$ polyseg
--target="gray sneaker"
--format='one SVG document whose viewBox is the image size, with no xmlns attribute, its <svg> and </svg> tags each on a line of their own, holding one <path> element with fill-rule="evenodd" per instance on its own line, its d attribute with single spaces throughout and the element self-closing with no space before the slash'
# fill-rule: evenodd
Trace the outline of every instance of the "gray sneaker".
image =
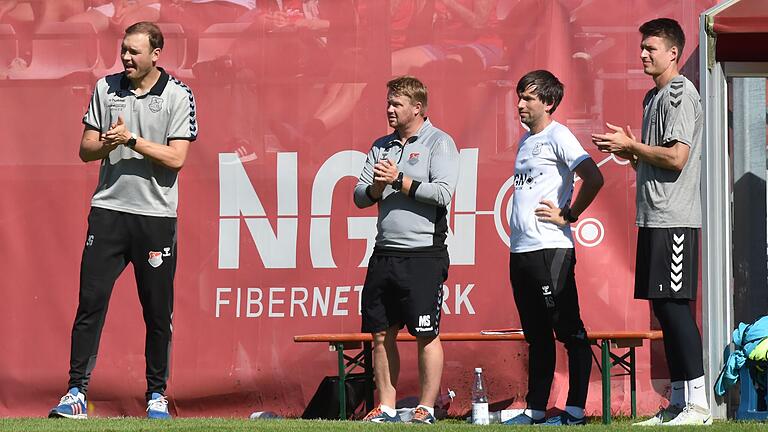
<svg viewBox="0 0 768 432">
<path fill-rule="evenodd" d="M 665 426 L 692 425 L 702 425 L 707 426 L 712 424 L 712 417 L 709 410 L 698 405 L 689 403 L 685 407 L 680 414 L 670 421 L 662 424 Z"/>
<path fill-rule="evenodd" d="M 670 405 L 665 408 L 661 408 L 654 416 L 646 420 L 638 422 L 631 424 L 634 426 L 657 426 L 662 424 L 666 424 L 675 418 L 682 412 L 684 408 L 680 406 L 676 405 Z"/>
</svg>

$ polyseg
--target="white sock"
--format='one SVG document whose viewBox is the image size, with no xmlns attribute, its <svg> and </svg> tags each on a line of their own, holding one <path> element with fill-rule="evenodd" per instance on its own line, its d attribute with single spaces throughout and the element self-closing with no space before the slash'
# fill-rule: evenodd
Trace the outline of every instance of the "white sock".
<svg viewBox="0 0 768 432">
<path fill-rule="evenodd" d="M 390 416 L 395 416 L 397 415 L 397 411 L 395 409 L 382 404 L 378 407 L 385 413 Z"/>
<path fill-rule="evenodd" d="M 565 406 L 565 411 L 572 416 L 576 418 L 583 418 L 584 416 L 584 408 L 577 407 L 573 406 Z"/>
<path fill-rule="evenodd" d="M 417 407 L 417 408 L 420 407 L 426 410 L 433 416 L 434 416 L 434 408 L 432 407 L 428 407 L 424 405 L 419 404 Z"/>
<path fill-rule="evenodd" d="M 534 420 L 539 420 L 544 418 L 545 416 L 545 411 L 541 410 L 524 409 L 524 414 L 533 419 Z"/>
<path fill-rule="evenodd" d="M 675 405 L 679 407 L 684 407 L 686 404 L 686 400 L 687 386 L 685 381 L 672 381 L 671 384 L 671 388 L 670 405 Z"/>
<path fill-rule="evenodd" d="M 703 374 L 702 376 L 685 382 L 687 389 L 688 396 L 687 397 L 687 402 L 697 405 L 706 409 L 710 409 L 707 400 L 707 390 Z"/>
</svg>

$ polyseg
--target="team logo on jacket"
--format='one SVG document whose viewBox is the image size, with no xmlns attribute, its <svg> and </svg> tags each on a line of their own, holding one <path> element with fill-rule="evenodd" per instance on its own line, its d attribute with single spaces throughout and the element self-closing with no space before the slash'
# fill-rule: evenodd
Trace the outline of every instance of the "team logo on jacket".
<svg viewBox="0 0 768 432">
<path fill-rule="evenodd" d="M 535 145 L 532 151 L 533 156 L 534 155 L 539 155 L 541 152 L 541 148 L 542 150 L 543 143 L 535 143 Z"/>
<path fill-rule="evenodd" d="M 412 165 L 414 165 L 418 163 L 419 161 L 420 152 L 413 152 L 409 154 L 408 163 Z"/>
<path fill-rule="evenodd" d="M 162 257 L 162 252 L 158 251 L 150 251 L 149 254 L 148 261 L 151 266 L 155 268 L 159 267 L 163 262 Z"/>
<path fill-rule="evenodd" d="M 153 96 L 150 100 L 149 107 L 150 111 L 154 113 L 155 113 L 159 112 L 162 108 L 163 100 L 161 97 Z"/>
</svg>

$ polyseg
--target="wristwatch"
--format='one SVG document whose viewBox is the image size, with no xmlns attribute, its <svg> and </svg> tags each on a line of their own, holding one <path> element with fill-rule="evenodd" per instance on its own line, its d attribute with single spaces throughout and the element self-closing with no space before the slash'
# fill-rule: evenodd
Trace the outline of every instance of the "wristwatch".
<svg viewBox="0 0 768 432">
<path fill-rule="evenodd" d="M 572 215 L 570 207 L 568 207 L 564 213 L 563 217 L 566 221 L 570 223 L 574 223 L 578 221 L 578 217 L 576 217 Z"/>
<path fill-rule="evenodd" d="M 401 170 L 398 175 L 396 179 L 392 182 L 391 186 L 395 191 L 399 191 L 402 189 L 403 183 L 403 178 L 404 174 Z"/>
<path fill-rule="evenodd" d="M 136 145 L 138 137 L 136 134 L 137 133 L 131 133 L 131 137 L 126 141 L 125 146 L 132 148 Z"/>
</svg>

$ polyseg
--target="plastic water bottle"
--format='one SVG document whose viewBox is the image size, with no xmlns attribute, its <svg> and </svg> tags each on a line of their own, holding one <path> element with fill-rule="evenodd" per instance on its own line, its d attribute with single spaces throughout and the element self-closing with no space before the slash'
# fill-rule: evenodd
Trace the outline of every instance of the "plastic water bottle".
<svg viewBox="0 0 768 432">
<path fill-rule="evenodd" d="M 498 423 L 502 423 L 520 414 L 525 410 L 522 409 L 506 409 L 508 410 L 495 411 L 489 413 L 489 419 L 491 424 Z"/>
<path fill-rule="evenodd" d="M 252 420 L 262 420 L 281 419 L 282 417 L 275 413 L 271 411 L 259 411 L 251 413 L 249 418 Z"/>
<path fill-rule="evenodd" d="M 475 368 L 474 373 L 474 382 L 472 390 L 472 423 L 474 424 L 485 425 L 490 424 L 488 399 L 485 387 L 483 383 L 482 374 L 482 368 Z"/>
<path fill-rule="evenodd" d="M 489 424 L 496 424 L 503 423 L 508 420 L 514 417 L 523 413 L 525 409 L 505 409 L 505 410 L 489 412 Z M 466 418 L 466 423 L 471 424 L 473 423 L 471 415 Z"/>
</svg>

